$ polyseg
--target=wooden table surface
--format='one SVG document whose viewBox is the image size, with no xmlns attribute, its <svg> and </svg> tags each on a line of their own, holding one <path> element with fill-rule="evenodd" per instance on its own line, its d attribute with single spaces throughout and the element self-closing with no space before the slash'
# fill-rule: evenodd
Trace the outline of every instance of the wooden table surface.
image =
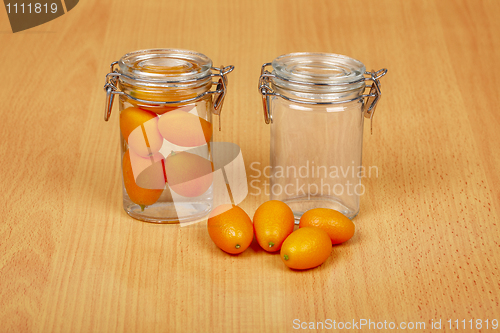
<svg viewBox="0 0 500 333">
<path fill-rule="evenodd" d="M 474 331 L 481 319 L 482 332 L 500 317 L 500 218 L 500 124 L 498 88 L 500 49 L 500 2 L 471 0 L 287 1 L 182 1 L 82 0 L 73 10 L 49 23 L 13 35 L 5 11 L 0 10 L 0 60 L 2 64 L 0 87 L 0 173 L 0 332 L 289 332 L 316 322 L 335 323 L 362 323 L 362 319 L 388 324 L 424 322 L 426 326 L 412 331 L 445 331 L 458 322 L 462 331 Z M 229 256 L 217 248 L 210 239 L 204 222 L 187 226 L 146 224 L 130 218 L 122 208 L 117 107 L 107 123 L 103 121 L 104 79 L 110 63 L 129 51 L 154 47 L 192 49 L 208 55 L 216 64 L 235 64 L 222 117 L 222 132 L 216 132 L 215 141 L 234 142 L 241 147 L 248 175 L 252 175 L 251 163 L 269 164 L 269 126 L 265 125 L 257 84 L 261 65 L 284 53 L 303 51 L 340 53 L 362 60 L 369 69 L 389 68 L 389 74 L 382 79 L 383 97 L 375 114 L 373 135 L 369 135 L 369 122 L 365 123 L 363 165 L 378 167 L 379 177 L 363 180 L 367 193 L 361 197 L 361 212 L 354 220 L 357 230 L 350 242 L 334 247 L 332 256 L 319 268 L 301 272 L 288 270 L 277 255 L 266 254 L 255 243 L 240 256 Z M 241 206 L 250 216 L 268 197 L 252 188 Z"/>
</svg>

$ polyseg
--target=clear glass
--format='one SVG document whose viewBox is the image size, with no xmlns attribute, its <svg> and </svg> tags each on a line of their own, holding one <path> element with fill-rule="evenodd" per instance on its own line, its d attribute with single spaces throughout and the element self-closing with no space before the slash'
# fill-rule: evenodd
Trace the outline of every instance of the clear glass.
<svg viewBox="0 0 500 333">
<path fill-rule="evenodd" d="M 365 69 L 362 63 L 344 56 L 325 54 L 300 53 L 281 56 L 273 62 L 273 73 L 276 77 L 271 80 L 273 90 L 282 96 L 273 96 L 271 100 L 271 168 L 270 195 L 272 200 L 281 200 L 289 205 L 298 221 L 303 213 L 312 208 L 329 208 L 338 210 L 351 219 L 359 213 L 360 195 L 364 192 L 361 182 L 361 170 L 363 126 L 364 119 L 362 95 L 365 85 L 363 76 Z M 298 100 L 292 102 L 286 98 Z"/>
<path fill-rule="evenodd" d="M 198 96 L 211 89 L 211 61 L 204 55 L 188 51 L 167 49 L 138 51 L 123 56 L 119 63 L 120 73 L 119 89 L 128 95 L 121 94 L 119 99 L 120 121 L 120 140 L 122 165 L 123 195 L 123 206 L 128 215 L 143 221 L 161 223 L 174 223 L 191 221 L 203 218 L 211 211 L 213 204 L 213 189 L 211 178 L 213 167 L 210 146 L 212 142 L 212 95 L 208 94 L 194 101 L 162 105 L 154 103 L 165 101 L 180 101 Z M 207 169 L 204 174 L 200 174 L 199 169 Z M 144 101 L 137 101 L 127 96 L 135 97 Z"/>
</svg>

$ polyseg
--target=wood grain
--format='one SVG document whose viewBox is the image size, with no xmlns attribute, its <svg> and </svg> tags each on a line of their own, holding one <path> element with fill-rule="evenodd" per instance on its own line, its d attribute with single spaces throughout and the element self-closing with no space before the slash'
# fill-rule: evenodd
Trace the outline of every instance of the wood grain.
<svg viewBox="0 0 500 333">
<path fill-rule="evenodd" d="M 265 1 L 112 1 L 82 0 L 74 9 L 58 19 L 27 31 L 11 34 L 6 13 L 0 9 L 0 60 L 3 65 L 1 85 L 0 198 L 0 332 L 294 332 L 293 319 L 311 323 L 330 319 L 338 321 L 424 322 L 429 333 L 432 321 L 491 319 L 500 320 L 499 224 L 500 208 L 500 122 L 496 84 L 500 54 L 500 2 L 492 0 L 326 1 L 281 0 Z M 361 200 L 361 212 L 354 221 L 358 230 L 352 240 L 334 248 L 333 255 L 319 268 L 302 272 L 288 270 L 277 255 L 265 254 L 256 244 L 239 256 L 227 256 L 210 241 L 204 222 L 184 227 L 142 223 L 128 217 L 122 209 L 117 112 L 107 124 L 102 120 L 104 100 L 103 83 L 110 63 L 129 51 L 155 47 L 170 47 L 196 50 L 209 56 L 217 64 L 235 64 L 222 117 L 222 132 L 216 132 L 215 140 L 233 142 L 241 147 L 249 176 L 251 162 L 269 165 L 269 127 L 264 123 L 257 83 L 261 65 L 286 52 L 315 51 L 345 54 L 363 61 L 369 69 L 389 68 L 389 73 L 383 80 L 383 97 L 374 119 L 374 135 L 365 130 L 363 165 L 378 167 L 379 176 L 363 180 L 367 191 Z M 241 206 L 251 215 L 267 197 L 253 188 Z"/>
</svg>

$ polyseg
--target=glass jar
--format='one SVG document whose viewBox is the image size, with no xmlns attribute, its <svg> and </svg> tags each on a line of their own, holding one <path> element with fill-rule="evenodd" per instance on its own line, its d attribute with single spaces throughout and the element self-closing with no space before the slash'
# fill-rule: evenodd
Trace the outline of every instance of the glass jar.
<svg viewBox="0 0 500 333">
<path fill-rule="evenodd" d="M 364 176 L 361 160 L 364 117 L 372 118 L 378 101 L 381 95 L 379 78 L 386 74 L 386 68 L 376 72 L 365 72 L 365 66 L 359 61 L 342 55 L 319 53 L 293 53 L 280 56 L 272 62 L 263 65 L 258 89 L 262 95 L 265 119 L 266 123 L 270 124 L 271 135 L 270 160 L 271 171 L 269 192 L 271 200 L 280 200 L 290 205 L 297 222 L 303 213 L 312 208 L 330 208 L 341 212 L 352 220 L 359 212 L 360 195 L 365 192 L 360 180 Z M 266 69 L 269 65 L 273 68 L 271 72 Z M 366 88 L 371 90 L 365 94 Z M 368 80 L 371 84 L 365 85 Z"/>
<path fill-rule="evenodd" d="M 126 54 L 118 61 L 112 63 L 110 72 L 106 77 L 105 89 L 107 96 L 105 115 L 105 121 L 109 119 L 115 94 L 119 96 L 120 124 L 120 138 L 123 186 L 123 205 L 126 213 L 137 219 L 149 222 L 168 223 L 191 221 L 204 217 L 211 211 L 213 204 L 212 177 L 213 168 L 211 147 L 212 139 L 212 113 L 219 116 L 226 91 L 227 81 L 226 75 L 233 70 L 233 66 L 217 68 L 212 67 L 212 61 L 205 55 L 190 51 L 171 49 L 154 49 L 137 51 Z M 214 77 L 218 78 L 217 82 L 212 81 Z"/>
</svg>

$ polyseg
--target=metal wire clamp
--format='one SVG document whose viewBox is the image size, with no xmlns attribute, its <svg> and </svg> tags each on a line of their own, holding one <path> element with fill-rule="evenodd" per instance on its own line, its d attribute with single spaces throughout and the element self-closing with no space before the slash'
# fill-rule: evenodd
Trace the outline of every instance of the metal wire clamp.
<svg viewBox="0 0 500 333">
<path fill-rule="evenodd" d="M 104 88 L 106 95 L 106 101 L 104 117 L 105 122 L 109 120 L 111 113 L 115 95 L 120 95 L 125 96 L 129 99 L 142 103 L 158 106 L 187 103 L 199 100 L 209 94 L 214 94 L 213 101 L 212 113 L 219 116 L 219 130 L 221 129 L 220 122 L 220 117 L 224 100 L 226 95 L 227 87 L 227 75 L 235 69 L 233 65 L 210 68 L 215 72 L 210 74 L 210 77 L 219 77 L 218 81 L 212 81 L 212 85 L 216 86 L 216 90 L 209 90 L 191 98 L 175 101 L 152 101 L 140 99 L 132 96 L 118 89 L 118 80 L 123 74 L 119 73 L 115 67 L 118 63 L 118 60 L 110 64 L 110 71 L 106 76 Z M 208 75 L 204 77 L 192 80 L 176 81 L 170 81 L 167 83 L 187 83 L 199 81 L 207 79 Z"/>
<path fill-rule="evenodd" d="M 366 118 L 370 118 L 371 124 L 371 133 L 372 131 L 372 124 L 374 112 L 381 96 L 381 85 L 379 79 L 387 73 L 387 69 L 381 69 L 377 71 L 365 72 L 365 76 L 356 81 L 341 83 L 326 83 L 300 82 L 280 77 L 279 79 L 293 83 L 300 84 L 318 86 L 340 86 L 353 84 L 365 81 L 372 81 L 372 84 L 364 87 L 369 90 L 368 94 L 363 94 L 357 97 L 348 100 L 321 102 L 316 102 L 292 98 L 276 92 L 272 89 L 270 84 L 272 78 L 276 78 L 276 75 L 266 69 L 266 67 L 271 66 L 273 63 L 264 63 L 261 69 L 261 75 L 259 81 L 259 91 L 262 95 L 262 99 L 264 112 L 264 117 L 266 124 L 272 123 L 272 117 L 270 100 L 270 96 L 274 96 L 279 97 L 291 102 L 310 105 L 327 105 L 347 103 L 358 100 L 362 102 L 363 106 L 362 110 Z"/>
</svg>

